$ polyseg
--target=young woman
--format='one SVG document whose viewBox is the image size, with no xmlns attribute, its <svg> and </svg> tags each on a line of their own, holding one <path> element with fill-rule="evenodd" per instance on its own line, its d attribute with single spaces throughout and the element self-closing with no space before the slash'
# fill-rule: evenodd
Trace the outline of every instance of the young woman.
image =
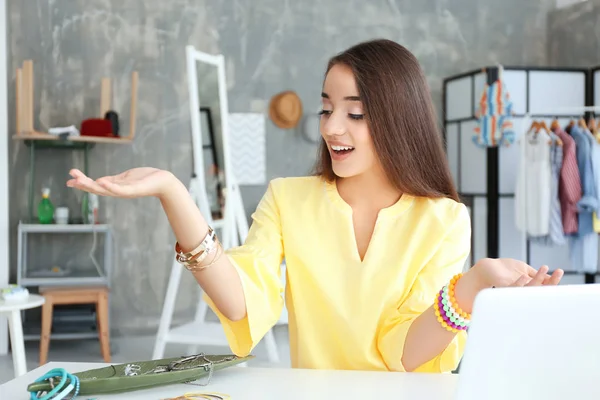
<svg viewBox="0 0 600 400">
<path fill-rule="evenodd" d="M 315 176 L 274 179 L 254 213 L 249 235 L 242 246 L 224 251 L 191 198 L 185 186 L 168 171 L 139 167 L 114 176 L 92 180 L 76 169 L 66 185 L 105 196 L 129 197 L 154 196 L 159 198 L 176 236 L 179 261 L 191 271 L 223 325 L 233 353 L 246 356 L 276 322 L 283 308 L 283 291 L 280 281 L 280 264 L 285 256 L 287 268 L 286 303 L 289 313 L 289 330 L 292 367 L 306 368 L 446 372 L 455 369 L 461 357 L 474 298 L 483 288 L 532 285 L 556 285 L 562 277 L 561 269 L 548 276 L 546 265 L 538 270 L 514 259 L 482 259 L 460 276 L 470 250 L 470 220 L 465 206 L 460 203 L 449 171 L 424 74 L 414 56 L 403 47 L 389 40 L 376 40 L 359 44 L 330 59 L 323 86 L 320 128 L 322 139 Z"/>
</svg>

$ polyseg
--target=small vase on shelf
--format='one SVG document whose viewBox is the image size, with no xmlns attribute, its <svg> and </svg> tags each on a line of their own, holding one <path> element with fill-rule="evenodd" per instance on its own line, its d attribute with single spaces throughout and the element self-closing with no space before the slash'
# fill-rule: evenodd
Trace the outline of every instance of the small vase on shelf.
<svg viewBox="0 0 600 400">
<path fill-rule="evenodd" d="M 50 195 L 50 188 L 43 188 L 42 193 L 42 199 L 38 205 L 38 219 L 40 224 L 49 224 L 53 223 L 54 213 L 54 206 L 49 197 Z"/>
</svg>

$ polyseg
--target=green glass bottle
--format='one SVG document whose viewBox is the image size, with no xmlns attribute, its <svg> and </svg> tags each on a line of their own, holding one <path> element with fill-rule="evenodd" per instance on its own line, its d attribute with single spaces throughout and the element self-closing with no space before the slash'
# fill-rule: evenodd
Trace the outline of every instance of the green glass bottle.
<svg viewBox="0 0 600 400">
<path fill-rule="evenodd" d="M 42 193 L 42 199 L 38 205 L 38 219 L 40 224 L 49 224 L 53 223 L 54 213 L 54 206 L 49 198 L 50 194 L 50 188 L 43 188 Z"/>
</svg>

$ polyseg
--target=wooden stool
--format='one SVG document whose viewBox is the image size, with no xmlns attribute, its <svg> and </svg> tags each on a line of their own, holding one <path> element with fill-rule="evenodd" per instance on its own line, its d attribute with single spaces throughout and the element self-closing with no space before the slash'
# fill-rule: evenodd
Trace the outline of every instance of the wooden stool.
<svg viewBox="0 0 600 400">
<path fill-rule="evenodd" d="M 45 302 L 42 308 L 42 323 L 40 347 L 40 365 L 44 365 L 47 361 L 48 352 L 52 326 L 53 310 L 53 305 L 92 304 L 96 304 L 97 328 L 99 334 L 99 338 L 102 357 L 106 363 L 109 363 L 111 358 L 110 354 L 108 312 L 108 288 L 104 287 L 68 288 L 60 288 L 48 287 L 40 289 L 40 294 L 44 296 Z"/>
</svg>

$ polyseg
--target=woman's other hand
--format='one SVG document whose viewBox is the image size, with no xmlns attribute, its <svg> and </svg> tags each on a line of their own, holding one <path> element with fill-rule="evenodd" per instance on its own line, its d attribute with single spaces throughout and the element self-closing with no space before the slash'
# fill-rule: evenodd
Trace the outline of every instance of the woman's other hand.
<svg viewBox="0 0 600 400">
<path fill-rule="evenodd" d="M 131 198 L 152 196 L 157 197 L 162 197 L 177 180 L 172 173 L 167 171 L 148 167 L 141 167 L 128 170 L 117 175 L 111 176 L 105 176 L 94 180 L 85 175 L 82 171 L 73 168 L 70 172 L 72 179 L 67 181 L 67 186 L 104 196 Z"/>
<path fill-rule="evenodd" d="M 505 287 L 524 286 L 557 285 L 564 275 L 564 271 L 560 269 L 555 270 L 552 275 L 548 275 L 549 267 L 544 265 L 538 270 L 521 261 L 513 259 L 501 259 L 482 259 L 473 267 L 474 271 L 478 274 L 485 286 Z"/>
<path fill-rule="evenodd" d="M 486 288 L 497 287 L 517 287 L 528 286 L 557 285 L 564 275 L 564 271 L 560 269 L 555 270 L 551 275 L 548 274 L 549 270 L 548 266 L 543 266 L 538 270 L 521 261 L 513 259 L 495 259 L 487 258 L 479 261 L 456 282 L 455 294 L 457 301 L 466 312 L 470 313 L 476 296 L 480 291 Z"/>
</svg>

